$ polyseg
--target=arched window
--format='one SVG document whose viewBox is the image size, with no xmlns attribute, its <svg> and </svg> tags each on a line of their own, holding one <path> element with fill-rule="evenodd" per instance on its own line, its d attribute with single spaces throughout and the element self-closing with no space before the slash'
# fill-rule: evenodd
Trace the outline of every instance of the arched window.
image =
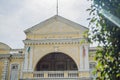
<svg viewBox="0 0 120 80">
<path fill-rule="evenodd" d="M 40 60 L 37 64 L 36 67 L 36 71 L 57 71 L 72 70 L 78 70 L 77 66 L 73 59 L 69 56 L 63 53 L 59 52 L 54 52 L 49 54 L 48 54 L 41 59 Z"/>
</svg>

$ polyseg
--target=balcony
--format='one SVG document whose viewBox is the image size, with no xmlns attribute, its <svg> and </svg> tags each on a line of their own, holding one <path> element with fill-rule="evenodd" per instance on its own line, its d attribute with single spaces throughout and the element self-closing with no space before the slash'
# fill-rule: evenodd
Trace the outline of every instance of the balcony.
<svg viewBox="0 0 120 80">
<path fill-rule="evenodd" d="M 77 78 L 78 76 L 78 72 L 76 71 L 45 71 L 41 72 L 34 72 L 34 73 L 33 77 L 36 78 L 46 78 L 44 77 L 53 78 L 61 78 L 68 77 L 72 78 L 70 77 Z"/>
<path fill-rule="evenodd" d="M 22 79 L 19 80 L 90 80 L 89 72 L 87 71 L 34 71 L 36 72 L 30 72 L 29 73 L 27 72 L 23 74 L 26 76 L 28 77 L 25 77 Z"/>
</svg>

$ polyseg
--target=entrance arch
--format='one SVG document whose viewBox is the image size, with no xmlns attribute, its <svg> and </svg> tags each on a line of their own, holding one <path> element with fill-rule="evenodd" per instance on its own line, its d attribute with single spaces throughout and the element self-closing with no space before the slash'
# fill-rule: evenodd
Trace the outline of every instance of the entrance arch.
<svg viewBox="0 0 120 80">
<path fill-rule="evenodd" d="M 39 60 L 36 66 L 35 70 L 38 71 L 61 71 L 74 70 L 78 70 L 77 66 L 73 59 L 69 56 L 63 53 L 59 52 L 52 52 L 54 53 L 50 53 L 44 56 L 43 58 Z"/>
</svg>

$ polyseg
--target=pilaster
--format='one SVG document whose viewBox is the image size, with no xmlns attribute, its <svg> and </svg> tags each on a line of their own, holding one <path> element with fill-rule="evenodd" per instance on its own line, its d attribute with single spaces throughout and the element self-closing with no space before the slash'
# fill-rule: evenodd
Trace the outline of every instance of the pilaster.
<svg viewBox="0 0 120 80">
<path fill-rule="evenodd" d="M 89 46 L 87 45 L 83 46 L 85 47 L 85 53 L 86 51 L 85 58 L 85 69 L 88 70 L 89 70 Z"/>
<path fill-rule="evenodd" d="M 29 71 L 33 71 L 33 66 L 32 68 L 33 63 L 32 65 L 33 61 L 33 47 L 30 47 L 29 58 L 29 65 L 28 69 Z"/>
<path fill-rule="evenodd" d="M 80 48 L 80 66 L 79 71 L 89 71 L 89 57 L 88 52 L 89 54 L 88 50 L 89 52 L 89 45 L 81 45 Z"/>
<path fill-rule="evenodd" d="M 80 71 L 83 70 L 83 55 L 82 57 L 83 52 L 83 48 L 84 47 L 80 46 L 80 70 L 79 68 Z"/>
<path fill-rule="evenodd" d="M 27 52 L 28 48 L 27 47 L 25 53 L 24 64 L 23 71 L 27 71 L 28 69 L 28 50 Z"/>
</svg>

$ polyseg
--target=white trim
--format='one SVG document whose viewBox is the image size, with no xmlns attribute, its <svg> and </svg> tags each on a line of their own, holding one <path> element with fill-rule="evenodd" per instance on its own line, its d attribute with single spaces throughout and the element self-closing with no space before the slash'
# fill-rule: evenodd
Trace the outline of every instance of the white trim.
<svg viewBox="0 0 120 80">
<path fill-rule="evenodd" d="M 73 38 L 69 39 L 48 39 L 34 40 L 24 40 L 23 42 L 26 44 L 48 44 L 52 43 L 59 44 L 66 44 L 67 43 L 72 44 L 76 44 L 77 43 L 78 44 L 81 40 L 85 40 L 85 38 Z"/>
</svg>

